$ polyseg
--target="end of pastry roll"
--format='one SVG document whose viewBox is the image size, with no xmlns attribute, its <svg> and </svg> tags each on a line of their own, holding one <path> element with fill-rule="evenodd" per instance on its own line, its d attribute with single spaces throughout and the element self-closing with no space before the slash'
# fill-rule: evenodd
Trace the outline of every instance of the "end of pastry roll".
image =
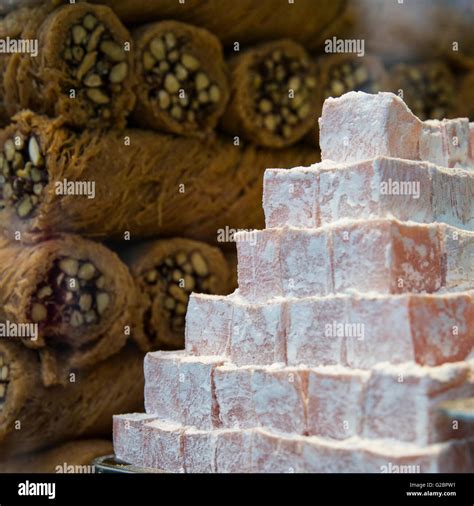
<svg viewBox="0 0 474 506">
<path fill-rule="evenodd" d="M 382 63 L 377 57 L 370 55 L 365 55 L 361 57 L 353 54 L 338 54 L 322 57 L 318 62 L 320 79 L 319 84 L 321 105 L 329 97 L 337 97 L 342 95 L 351 91 L 363 91 L 367 93 L 377 93 L 384 90 L 387 86 L 387 75 Z"/>
<path fill-rule="evenodd" d="M 222 126 L 229 133 L 242 136 L 250 141 L 265 147 L 278 148 L 291 145 L 303 137 L 317 121 L 318 98 L 317 93 L 317 83 L 314 64 L 303 47 L 293 41 L 285 39 L 264 44 L 250 49 L 231 59 L 229 63 L 231 74 L 231 96 L 229 105 L 222 119 Z"/>
<path fill-rule="evenodd" d="M 29 108 L 55 117 L 62 116 L 66 124 L 75 127 L 110 127 L 123 128 L 126 122 L 126 118 L 133 108 L 135 100 L 133 89 L 135 82 L 131 44 L 131 36 L 111 9 L 105 6 L 78 3 L 60 7 L 47 16 L 38 29 L 38 36 L 41 58 L 33 59 L 33 63 L 26 62 L 18 67 L 16 78 L 20 79 L 29 72 L 27 65 L 32 65 L 35 76 L 35 88 L 19 94 L 20 108 Z"/>
<path fill-rule="evenodd" d="M 227 262 L 220 250 L 201 242 L 185 239 L 165 239 L 145 244 L 129 251 L 126 260 L 129 265 L 139 291 L 144 296 L 137 310 L 138 329 L 134 336 L 141 347 L 146 350 L 155 349 L 179 349 L 184 347 L 184 339 L 185 319 L 189 297 L 192 292 L 215 294 L 225 294 L 229 292 L 229 270 Z"/>
<path fill-rule="evenodd" d="M 16 336 L 26 347 L 39 349 L 42 362 L 43 379 L 46 384 L 61 382 L 69 371 L 97 363 L 120 350 L 125 344 L 132 331 L 132 322 L 129 308 L 135 299 L 135 285 L 127 268 L 115 254 L 102 245 L 76 236 L 64 235 L 32 245 L 10 242 L 2 238 L 0 242 L 0 260 L 4 277 L 0 286 L 0 297 L 3 307 L 3 315 L 7 321 L 27 324 L 29 332 Z"/>
<path fill-rule="evenodd" d="M 137 86 L 137 102 L 134 114 L 135 121 L 141 126 L 183 135 L 202 136 L 214 129 L 226 106 L 229 96 L 228 78 L 221 43 L 214 35 L 204 29 L 176 21 L 165 21 L 147 25 L 134 32 L 136 67 L 139 78 Z"/>
<path fill-rule="evenodd" d="M 89 334 L 87 330 L 101 324 L 110 313 L 115 297 L 113 283 L 110 274 L 105 275 L 95 262 L 86 255 L 59 251 L 50 258 L 49 268 L 37 285 L 32 293 L 30 306 L 28 312 L 28 320 L 38 324 L 43 335 L 49 336 L 51 340 L 58 338 L 62 344 L 66 340 L 70 339 L 73 346 L 78 347 L 93 339 L 95 332 Z"/>
<path fill-rule="evenodd" d="M 45 155 L 37 135 L 33 131 L 26 133 L 19 130 L 11 131 L 5 135 L 3 145 L 0 146 L 0 213 L 9 212 L 15 220 L 26 220 L 33 216 L 39 204 L 45 188 L 49 182 L 49 174 L 45 162 Z"/>
<path fill-rule="evenodd" d="M 365 54 L 361 57 L 354 54 L 335 54 L 321 57 L 317 60 L 318 74 L 318 94 L 319 104 L 318 113 L 320 114 L 324 101 L 329 97 L 337 97 L 342 95 L 351 91 L 363 91 L 369 93 L 377 93 L 388 89 L 388 81 L 387 74 L 381 61 L 377 57 Z M 310 142 L 317 145 L 319 142 L 319 131 L 317 121 L 307 137 Z"/>
<path fill-rule="evenodd" d="M 397 64 L 390 69 L 389 76 L 391 90 L 395 93 L 403 92 L 403 99 L 415 115 L 422 120 L 433 119 L 441 119 L 451 117 L 455 108 L 457 92 L 455 79 L 451 70 L 446 64 L 439 61 L 417 64 Z"/>
</svg>

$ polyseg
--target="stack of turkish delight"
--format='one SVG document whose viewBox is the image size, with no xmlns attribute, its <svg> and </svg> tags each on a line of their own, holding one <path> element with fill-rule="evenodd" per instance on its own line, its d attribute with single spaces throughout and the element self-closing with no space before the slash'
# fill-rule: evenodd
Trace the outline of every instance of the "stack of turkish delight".
<svg viewBox="0 0 474 506">
<path fill-rule="evenodd" d="M 420 122 L 398 97 L 387 92 L 374 95 L 353 92 L 326 101 L 319 122 L 323 162 L 310 167 L 266 170 L 264 190 L 265 230 L 237 234 L 239 289 L 228 297 L 192 294 L 186 320 L 186 350 L 148 353 L 145 360 L 145 414 L 117 415 L 114 419 L 115 456 L 134 465 L 174 472 L 474 472 L 474 436 L 462 421 L 443 416 L 437 406 L 443 401 L 474 396 L 474 298 L 474 176 L 468 119 Z"/>
</svg>

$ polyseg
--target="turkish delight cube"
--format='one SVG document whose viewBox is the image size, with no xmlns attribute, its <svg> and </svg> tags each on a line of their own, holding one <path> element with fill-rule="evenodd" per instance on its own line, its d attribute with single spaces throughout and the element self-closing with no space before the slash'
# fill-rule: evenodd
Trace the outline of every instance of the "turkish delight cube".
<svg viewBox="0 0 474 506">
<path fill-rule="evenodd" d="M 182 444 L 184 428 L 180 425 L 162 420 L 154 420 L 143 425 L 143 433 L 144 445 L 143 456 L 144 466 L 168 472 L 179 473 L 184 471 L 182 448 Z"/>
<path fill-rule="evenodd" d="M 229 299 L 221 296 L 193 293 L 190 297 L 186 317 L 186 330 L 185 343 L 187 352 L 194 355 L 218 355 L 227 356 L 230 351 L 230 338 L 232 319 L 232 305 Z"/>
</svg>

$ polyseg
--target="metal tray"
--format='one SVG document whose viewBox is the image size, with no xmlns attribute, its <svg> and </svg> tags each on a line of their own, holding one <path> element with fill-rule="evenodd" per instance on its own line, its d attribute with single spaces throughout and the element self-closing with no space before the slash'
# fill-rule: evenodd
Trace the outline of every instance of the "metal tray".
<svg viewBox="0 0 474 506">
<path fill-rule="evenodd" d="M 105 456 L 99 457 L 93 460 L 92 464 L 93 464 L 95 468 L 95 472 L 101 474 L 128 474 L 147 473 L 156 474 L 165 472 L 155 469 L 147 468 L 143 468 L 137 467 L 122 461 L 118 459 L 113 455 L 107 455 Z"/>
</svg>

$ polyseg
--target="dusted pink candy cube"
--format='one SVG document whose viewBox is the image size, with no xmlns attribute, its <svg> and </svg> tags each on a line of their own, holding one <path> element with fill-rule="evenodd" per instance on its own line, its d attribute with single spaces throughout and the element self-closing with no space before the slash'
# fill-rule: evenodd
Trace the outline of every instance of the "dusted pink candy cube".
<svg viewBox="0 0 474 506">
<path fill-rule="evenodd" d="M 223 364 L 223 360 L 216 357 L 209 357 L 201 356 L 199 357 L 187 357 L 183 358 L 180 364 L 179 375 L 179 407 L 181 418 L 183 425 L 192 426 L 202 430 L 209 430 L 215 427 L 220 427 L 220 422 L 218 416 L 218 409 L 214 393 L 214 376 L 215 368 Z"/>
<path fill-rule="evenodd" d="M 367 222 L 355 222 L 351 224 L 334 226 L 333 231 L 333 249 L 334 283 L 336 292 L 357 289 L 361 291 L 374 291 L 384 293 L 419 292 L 434 292 L 440 289 L 444 282 L 442 264 L 441 238 L 436 225 L 407 224 L 393 220 L 372 220 Z"/>
<path fill-rule="evenodd" d="M 300 436 L 289 436 L 285 437 L 276 434 L 264 429 L 257 429 L 253 432 L 251 449 L 252 461 L 252 472 L 257 473 L 295 473 L 304 472 L 306 467 L 303 455 L 304 445 L 304 438 Z"/>
<path fill-rule="evenodd" d="M 367 384 L 364 405 L 365 414 L 363 433 L 366 438 L 390 438 L 422 445 L 430 444 L 439 441 L 446 432 L 438 432 L 435 406 L 442 401 L 464 396 L 470 391 L 470 397 L 474 394 L 472 382 L 467 382 L 469 375 L 469 365 L 465 361 L 436 367 L 422 367 L 414 364 L 394 365 L 386 363 L 375 366 Z"/>
<path fill-rule="evenodd" d="M 226 364 L 216 368 L 214 372 L 215 395 L 219 409 L 219 417 L 223 427 L 236 429 L 254 427 L 257 425 L 255 418 L 255 412 L 253 403 L 252 386 L 252 375 L 254 367 L 250 366 L 242 367 L 237 367 L 230 364 Z"/>
<path fill-rule="evenodd" d="M 238 260 L 238 273 L 239 293 L 248 300 L 255 301 L 264 301 L 268 299 L 282 294 L 280 264 L 280 237 L 281 231 L 278 229 L 268 229 L 266 230 L 247 232 L 238 232 L 235 236 L 237 248 Z"/>
<path fill-rule="evenodd" d="M 428 164 L 392 158 L 380 157 L 362 162 L 343 165 L 320 171 L 320 190 L 319 203 L 321 219 L 321 224 L 329 224 L 341 219 L 387 218 L 394 217 L 401 220 L 409 220 L 417 222 L 428 223 L 433 221 L 431 178 Z"/>
<path fill-rule="evenodd" d="M 419 142 L 422 126 L 422 122 L 412 114 L 403 101 L 397 96 L 391 93 L 380 93 L 373 95 L 360 92 L 349 92 L 337 98 L 328 98 L 324 103 L 321 116 L 319 120 L 321 156 L 323 160 L 331 160 L 337 162 L 359 161 L 380 156 L 386 156 L 405 159 L 419 160 Z"/>
<path fill-rule="evenodd" d="M 287 359 L 289 365 L 297 365 L 304 364 L 310 366 L 337 364 L 343 363 L 345 359 L 345 337 L 339 330 L 339 326 L 347 321 L 347 296 L 329 296 L 327 297 L 311 297 L 298 300 L 288 301 Z"/>
<path fill-rule="evenodd" d="M 409 297 L 409 319 L 413 344 L 412 346 L 416 362 L 420 364 L 434 366 L 443 364 L 447 362 L 454 362 L 466 360 L 471 354 L 474 348 L 474 301 L 471 293 L 452 293 L 440 295 L 414 294 Z"/>
<path fill-rule="evenodd" d="M 474 232 L 465 231 L 444 225 L 440 225 L 440 230 L 443 238 L 446 261 L 446 287 L 449 289 L 455 288 L 456 290 L 465 289 L 472 289 L 474 286 L 473 282 L 474 276 Z"/>
<path fill-rule="evenodd" d="M 443 167 L 466 167 L 470 164 L 469 157 L 469 122 L 467 118 L 457 118 L 455 119 L 431 120 L 424 121 L 420 139 L 419 153 L 420 159 L 429 161 Z"/>
<path fill-rule="evenodd" d="M 370 374 L 368 371 L 349 369 L 339 366 L 331 366 L 310 370 L 308 374 L 308 404 L 307 408 L 308 434 L 335 439 L 344 439 L 361 434 L 362 426 L 362 409 L 365 386 Z"/>
<path fill-rule="evenodd" d="M 186 317 L 186 331 L 185 342 L 187 352 L 194 355 L 216 355 L 227 356 L 230 350 L 230 338 L 232 319 L 232 305 L 228 298 L 220 296 L 203 294 L 197 294 L 193 293 L 190 297 Z"/>
<path fill-rule="evenodd" d="M 474 174 L 471 170 L 453 169 L 444 169 L 439 167 L 431 166 L 430 171 L 432 174 L 432 184 L 433 188 L 432 192 L 433 220 L 451 225 L 456 227 L 470 229 L 474 229 L 474 219 L 472 194 L 474 194 Z"/>
<path fill-rule="evenodd" d="M 408 297 L 403 295 L 388 295 L 384 296 L 372 295 L 356 295 L 349 298 L 348 305 L 348 316 L 344 332 L 346 347 L 347 364 L 351 367 L 356 368 L 368 369 L 380 362 L 400 363 L 415 360 L 414 352 L 409 320 Z"/>
<path fill-rule="evenodd" d="M 179 473 L 184 471 L 182 449 L 184 428 L 180 425 L 162 420 L 154 420 L 143 425 L 143 437 L 144 443 L 143 458 L 144 466 L 168 472 Z"/>
<path fill-rule="evenodd" d="M 329 233 L 326 229 L 311 230 L 307 229 L 283 229 L 281 239 L 281 253 L 280 257 L 283 291 L 284 295 L 300 297 L 314 295 L 325 295 L 332 292 Z"/>
<path fill-rule="evenodd" d="M 307 383 L 307 371 L 294 368 L 281 368 L 270 367 L 255 370 L 252 376 L 253 397 L 256 416 L 259 425 L 282 432 L 302 434 L 306 433 L 306 409 Z"/>
<path fill-rule="evenodd" d="M 216 438 L 215 431 L 198 430 L 191 427 L 187 427 L 183 436 L 183 445 L 184 465 L 186 473 L 211 473 L 215 472 L 214 456 L 215 454 L 215 440 Z"/>
<path fill-rule="evenodd" d="M 252 430 L 224 430 L 216 431 L 215 456 L 216 473 L 248 473 L 252 472 L 251 452 Z"/>
<path fill-rule="evenodd" d="M 277 362 L 286 362 L 283 311 L 282 303 L 270 303 L 263 305 L 258 305 L 235 301 L 233 311 L 233 323 L 231 341 L 231 361 L 237 365 L 250 365 L 254 364 L 265 365 Z"/>
<path fill-rule="evenodd" d="M 264 177 L 263 206 L 265 214 L 266 228 L 273 228 L 289 226 L 313 228 L 317 226 L 319 220 L 317 208 L 318 183 L 318 172 L 314 170 L 316 166 L 309 167 L 297 167 L 289 170 L 281 169 L 266 169 Z"/>
<path fill-rule="evenodd" d="M 172 352 L 162 351 L 148 353 L 145 357 L 144 362 L 145 384 L 145 409 L 148 414 L 156 414 L 155 418 L 160 418 L 180 423 L 178 391 L 179 393 L 179 369 L 181 359 L 185 356 L 183 351 Z"/>
<path fill-rule="evenodd" d="M 144 428 L 145 424 L 155 419 L 154 415 L 150 415 L 139 413 L 113 415 L 113 437 L 114 451 L 117 458 L 126 462 L 143 468 L 145 464 Z"/>
</svg>

